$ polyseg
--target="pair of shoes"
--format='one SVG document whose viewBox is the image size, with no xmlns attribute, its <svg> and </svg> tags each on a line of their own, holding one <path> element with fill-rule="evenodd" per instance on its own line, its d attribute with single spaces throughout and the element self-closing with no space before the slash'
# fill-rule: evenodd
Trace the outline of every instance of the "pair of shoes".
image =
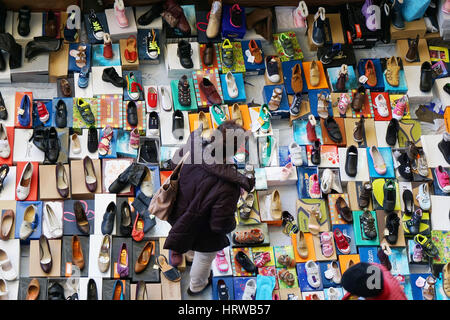
<svg viewBox="0 0 450 320">
<path fill-rule="evenodd" d="M 46 128 L 40 127 L 33 129 L 33 135 L 32 137 L 34 145 L 40 150 L 44 152 L 47 160 L 51 163 L 56 163 L 57 159 L 58 159 L 61 146 L 57 131 L 55 127 L 48 127 Z"/>
<path fill-rule="evenodd" d="M 136 187 L 140 186 L 142 182 L 145 177 L 145 166 L 141 164 L 136 163 L 132 163 L 129 167 L 127 167 L 109 187 L 109 193 L 119 193 L 129 184 L 134 185 L 132 186 Z"/>
</svg>

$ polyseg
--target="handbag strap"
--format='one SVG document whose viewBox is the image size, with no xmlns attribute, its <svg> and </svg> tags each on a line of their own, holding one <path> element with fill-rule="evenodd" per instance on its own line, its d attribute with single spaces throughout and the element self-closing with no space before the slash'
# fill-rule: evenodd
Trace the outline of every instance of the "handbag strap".
<svg viewBox="0 0 450 320">
<path fill-rule="evenodd" d="M 179 173 L 180 173 L 185 161 L 188 157 L 190 154 L 190 153 L 188 150 L 187 152 L 182 158 L 173 171 L 170 177 L 172 181 L 178 179 Z"/>
</svg>

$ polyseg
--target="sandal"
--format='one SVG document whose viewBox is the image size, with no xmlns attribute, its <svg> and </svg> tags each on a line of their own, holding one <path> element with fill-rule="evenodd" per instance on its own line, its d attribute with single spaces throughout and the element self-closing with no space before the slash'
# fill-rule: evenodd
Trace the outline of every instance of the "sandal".
<svg viewBox="0 0 450 320">
<path fill-rule="evenodd" d="M 324 92 L 326 91 L 321 91 L 319 95 L 318 94 L 317 109 L 318 116 L 325 119 L 329 117 L 328 107 L 330 99 L 328 93 Z"/>
<path fill-rule="evenodd" d="M 127 61 L 131 63 L 134 63 L 137 59 L 136 42 L 136 37 L 133 35 L 132 35 L 128 37 L 127 42 L 127 46 L 124 52 L 124 55 Z"/>
<path fill-rule="evenodd" d="M 273 111 L 278 110 L 279 107 L 281 102 L 283 92 L 281 88 L 274 88 L 271 99 L 268 104 L 269 108 L 269 110 Z"/>
<path fill-rule="evenodd" d="M 225 273 L 229 270 L 229 265 L 224 252 L 222 248 L 216 255 L 215 261 L 216 265 L 217 268 L 220 272 Z"/>
<path fill-rule="evenodd" d="M 435 287 L 436 279 L 431 276 L 428 276 L 426 280 L 425 284 L 422 290 L 423 290 L 422 294 L 424 299 L 427 300 L 434 300 L 435 298 Z"/>
<path fill-rule="evenodd" d="M 234 232 L 233 237 L 233 239 L 235 243 L 244 244 L 256 244 L 261 243 L 263 242 L 265 237 L 264 234 L 261 229 L 257 228 L 255 228 L 248 231 L 238 231 Z"/>
<path fill-rule="evenodd" d="M 282 269 L 278 271 L 278 276 L 285 284 L 289 286 L 289 287 L 294 285 L 295 279 L 294 275 L 286 269 Z"/>
<path fill-rule="evenodd" d="M 277 262 L 279 263 L 279 264 L 284 266 L 288 268 L 292 268 L 294 267 L 296 263 L 289 255 L 285 254 L 278 256 Z"/>
<path fill-rule="evenodd" d="M 98 151 L 100 155 L 104 156 L 108 154 L 110 147 L 110 143 L 112 139 L 113 135 L 113 131 L 112 127 L 108 125 L 105 128 L 103 131 L 102 137 L 99 143 L 98 147 Z"/>
<path fill-rule="evenodd" d="M 78 48 L 77 53 L 75 57 L 75 60 L 77 67 L 81 68 L 85 67 L 87 62 L 86 57 L 86 46 L 81 46 L 81 44 Z"/>
<path fill-rule="evenodd" d="M 269 252 L 260 252 L 256 254 L 255 253 L 254 261 L 255 265 L 259 268 L 266 266 L 264 265 L 271 261 L 271 258 Z"/>
<path fill-rule="evenodd" d="M 156 260 L 156 262 L 160 269 L 163 274 L 169 281 L 178 282 L 181 280 L 181 275 L 177 268 L 175 268 L 168 263 L 167 258 L 163 255 L 159 255 Z"/>
<path fill-rule="evenodd" d="M 309 232 L 314 235 L 318 235 L 320 230 L 320 227 L 321 213 L 319 205 L 318 205 L 308 210 L 309 214 L 309 225 L 308 223 Z"/>
<path fill-rule="evenodd" d="M 323 232 L 320 236 L 321 247 L 322 249 L 322 253 L 325 257 L 329 257 L 333 255 L 334 252 L 332 240 L 331 241 L 332 237 L 329 232 Z"/>
</svg>

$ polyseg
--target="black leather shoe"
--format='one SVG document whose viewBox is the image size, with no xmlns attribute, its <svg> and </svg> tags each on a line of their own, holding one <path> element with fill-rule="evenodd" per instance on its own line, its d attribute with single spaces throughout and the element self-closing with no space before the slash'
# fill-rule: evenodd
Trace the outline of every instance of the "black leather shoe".
<svg viewBox="0 0 450 320">
<path fill-rule="evenodd" d="M 98 148 L 98 132 L 96 128 L 94 127 L 90 127 L 88 131 L 88 150 L 90 153 L 94 153 L 97 152 Z"/>
<path fill-rule="evenodd" d="M 7 33 L 2 33 L 4 34 L 0 34 L 0 49 L 9 53 L 9 65 L 10 69 L 13 69 L 20 68 L 22 64 L 22 46 L 16 43 L 15 39 L 13 38 L 11 34 Z"/>
<path fill-rule="evenodd" d="M 342 135 L 340 131 L 340 129 L 333 117 L 329 116 L 328 117 L 328 118 L 324 120 L 324 124 L 328 134 L 332 141 L 338 143 L 342 142 Z"/>
<path fill-rule="evenodd" d="M 311 162 L 315 165 L 319 165 L 321 161 L 320 148 L 320 146 L 321 144 L 319 139 L 318 139 L 314 142 L 313 147 L 313 148 L 311 152 Z"/>
<path fill-rule="evenodd" d="M 383 208 L 386 212 L 390 212 L 394 211 L 395 206 L 396 202 L 396 185 L 394 180 L 392 179 L 387 179 L 383 187 L 384 195 L 383 204 Z"/>
<path fill-rule="evenodd" d="M 37 127 L 33 129 L 33 134 L 30 140 L 32 140 L 34 145 L 40 150 L 45 153 L 46 151 L 46 130 L 41 126 L 42 127 Z"/>
<path fill-rule="evenodd" d="M 17 32 L 23 37 L 26 37 L 30 32 L 30 25 L 31 13 L 29 7 L 25 6 L 19 10 L 18 16 L 19 20 Z"/>
<path fill-rule="evenodd" d="M 109 234 L 110 235 L 112 233 L 114 225 L 116 213 L 116 206 L 114 202 L 110 202 L 108 205 L 104 214 L 101 226 L 101 230 L 103 235 Z"/>
<path fill-rule="evenodd" d="M 29 61 L 40 54 L 45 53 L 58 51 L 61 47 L 62 43 L 62 39 L 59 39 L 42 36 L 43 37 L 36 37 L 31 41 L 27 43 L 25 52 L 25 56 Z"/>
<path fill-rule="evenodd" d="M 65 300 L 64 292 L 64 288 L 57 282 L 55 282 L 49 287 L 48 292 L 48 300 Z"/>
<path fill-rule="evenodd" d="M 126 83 L 124 79 L 118 75 L 118 74 L 114 67 L 108 67 L 110 68 L 106 68 L 103 70 L 102 79 L 103 81 L 112 83 L 115 86 L 120 88 L 124 88 L 126 87 Z"/>
<path fill-rule="evenodd" d="M 351 177 L 355 177 L 357 173 L 358 155 L 358 150 L 355 145 L 354 147 L 353 145 L 347 149 L 346 154 L 345 171 L 347 175 Z"/>
<path fill-rule="evenodd" d="M 126 114 L 127 112 L 127 122 L 128 122 L 130 126 L 135 127 L 138 125 L 138 120 L 137 107 L 134 101 L 129 101 L 127 107 Z"/>
<path fill-rule="evenodd" d="M 398 157 L 398 161 L 400 164 L 398 168 L 398 171 L 401 177 L 408 181 L 412 181 L 413 179 L 413 171 L 412 173 L 411 163 L 407 155 L 407 153 L 403 153 Z"/>
<path fill-rule="evenodd" d="M 421 67 L 420 86 L 420 90 L 423 92 L 429 92 L 432 88 L 433 82 L 432 75 L 432 71 L 431 64 L 428 62 L 424 62 Z"/>
<path fill-rule="evenodd" d="M 55 118 L 55 123 L 58 128 L 63 128 L 67 126 L 67 108 L 65 103 L 64 100 L 59 100 L 56 107 Z"/>
<path fill-rule="evenodd" d="M 180 60 L 180 63 L 184 68 L 189 69 L 193 68 L 193 62 L 191 57 L 192 55 L 192 49 L 190 43 L 184 40 L 181 40 L 178 44 L 178 48 L 177 53 Z"/>
<path fill-rule="evenodd" d="M 60 143 L 56 129 L 54 127 L 50 127 L 50 128 L 46 130 L 46 149 L 45 154 L 50 163 L 56 163 L 57 160 L 59 156 L 60 148 Z"/>
<path fill-rule="evenodd" d="M 151 139 L 153 140 L 145 140 L 141 147 L 140 152 L 140 162 L 155 163 L 159 162 L 158 161 L 158 152 L 155 140 Z"/>
<path fill-rule="evenodd" d="M 248 272 L 253 273 L 257 271 L 257 267 L 255 265 L 250 259 L 243 251 L 239 251 L 236 255 L 236 261 Z"/>
<path fill-rule="evenodd" d="M 399 124 L 397 119 L 393 118 L 389 122 L 386 134 L 386 143 L 391 146 L 393 146 L 395 145 L 397 141 L 397 137 L 399 128 Z"/>
<path fill-rule="evenodd" d="M 129 205 L 127 201 L 123 201 L 121 205 L 120 212 L 120 234 L 123 236 L 130 236 L 132 231 L 133 225 L 130 206 Z"/>
<path fill-rule="evenodd" d="M 87 300 L 98 300 L 98 295 L 96 283 L 94 279 L 89 279 L 87 289 Z"/>
<path fill-rule="evenodd" d="M 154 5 L 152 5 L 151 9 L 146 12 L 138 18 L 138 24 L 142 25 L 143 26 L 149 25 L 154 20 L 160 16 L 163 11 L 163 7 L 162 3 L 158 3 Z"/>
<path fill-rule="evenodd" d="M 183 140 L 184 136 L 184 116 L 182 112 L 179 110 L 177 110 L 173 113 L 172 118 L 172 132 L 174 137 L 179 140 Z"/>
<path fill-rule="evenodd" d="M 404 205 L 404 214 L 408 216 L 411 216 L 414 210 L 414 200 L 413 193 L 408 189 L 407 189 L 403 191 L 402 197 Z"/>
<path fill-rule="evenodd" d="M 448 94 L 450 95 L 450 83 L 448 83 L 443 86 L 443 90 Z"/>
<path fill-rule="evenodd" d="M 2 191 L 4 183 L 4 181 L 9 172 L 9 166 L 6 164 L 4 164 L 0 166 L 0 192 Z"/>
<path fill-rule="evenodd" d="M 7 120 L 8 116 L 8 114 L 2 95 L 0 91 L 0 120 Z"/>
<path fill-rule="evenodd" d="M 109 187 L 108 189 L 109 193 L 120 193 L 129 183 L 129 179 L 132 172 L 133 163 L 130 166 L 125 169 Z"/>
</svg>

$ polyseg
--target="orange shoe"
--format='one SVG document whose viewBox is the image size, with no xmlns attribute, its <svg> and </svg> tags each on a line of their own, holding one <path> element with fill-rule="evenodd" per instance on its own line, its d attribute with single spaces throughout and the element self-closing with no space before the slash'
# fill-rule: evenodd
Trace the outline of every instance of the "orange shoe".
<svg viewBox="0 0 450 320">
<path fill-rule="evenodd" d="M 249 50 L 250 52 L 254 58 L 254 63 L 259 64 L 261 64 L 263 60 L 262 57 L 261 50 L 258 46 L 255 40 L 250 40 L 249 45 Z"/>
</svg>

